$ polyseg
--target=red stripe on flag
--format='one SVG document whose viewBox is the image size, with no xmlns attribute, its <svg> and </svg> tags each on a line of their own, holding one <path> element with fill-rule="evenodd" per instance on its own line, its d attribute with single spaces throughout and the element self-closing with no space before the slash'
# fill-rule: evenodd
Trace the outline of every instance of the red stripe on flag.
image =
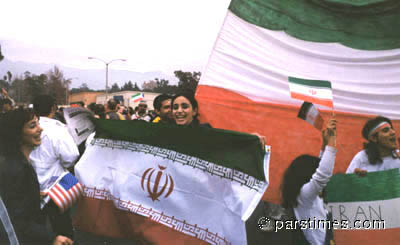
<svg viewBox="0 0 400 245">
<path fill-rule="evenodd" d="M 291 96 L 292 98 L 301 100 L 309 102 L 316 104 L 318 104 L 323 105 L 328 107 L 333 108 L 333 101 L 331 100 L 326 100 L 313 97 L 298 93 L 292 92 L 291 91 Z"/>
<path fill-rule="evenodd" d="M 73 189 L 73 186 L 68 192 L 71 196 L 72 200 L 72 204 L 75 203 L 76 199 L 77 201 L 77 197 L 76 193 Z"/>
<path fill-rule="evenodd" d="M 71 189 L 71 193 L 72 193 L 74 197 L 74 201 L 76 201 L 78 199 L 79 195 L 79 190 L 77 186 L 78 185 L 74 185 Z"/>
<path fill-rule="evenodd" d="M 77 186 L 79 189 L 80 194 L 84 193 L 83 192 L 83 187 L 78 181 Z"/>
<path fill-rule="evenodd" d="M 334 237 L 336 244 L 346 244 L 350 245 L 352 244 L 375 245 L 377 244 L 382 245 L 387 245 L 398 244 L 400 239 L 400 228 L 391 228 L 393 229 L 371 230 L 335 230 Z"/>
<path fill-rule="evenodd" d="M 56 191 L 58 191 L 58 192 L 64 199 L 64 208 L 67 209 L 71 204 L 71 200 L 68 194 L 63 188 L 58 185 L 60 184 L 56 184 L 55 189 L 56 187 Z"/>
<path fill-rule="evenodd" d="M 50 191 L 50 193 L 54 196 L 57 201 L 56 203 L 59 208 L 63 211 L 65 210 L 65 204 L 63 199 L 59 194 L 57 190 L 55 189 L 55 185 Z"/>
<path fill-rule="evenodd" d="M 54 193 L 50 191 L 49 194 L 50 197 L 53 201 L 58 207 L 62 208 L 63 206 L 62 202 L 59 200 L 55 193 Z"/>
<path fill-rule="evenodd" d="M 112 200 L 101 200 L 82 196 L 84 197 L 77 203 L 77 207 L 73 223 L 75 228 L 101 236 L 120 238 L 126 238 L 151 244 L 158 245 L 207 245 L 208 243 L 191 236 L 175 230 L 169 227 L 154 221 L 147 217 L 117 209 Z M 102 216 L 98 216 L 100 212 Z"/>
</svg>

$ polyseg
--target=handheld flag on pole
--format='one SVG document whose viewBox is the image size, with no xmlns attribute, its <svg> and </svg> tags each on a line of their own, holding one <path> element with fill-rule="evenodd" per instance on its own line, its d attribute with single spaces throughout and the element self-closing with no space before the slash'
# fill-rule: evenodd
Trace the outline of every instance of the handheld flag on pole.
<svg viewBox="0 0 400 245">
<path fill-rule="evenodd" d="M 324 123 L 324 121 L 320 114 L 318 110 L 313 104 L 308 102 L 304 102 L 301 107 L 299 111 L 298 116 L 300 119 L 304 120 L 309 123 L 317 129 L 321 131 Z"/>
<path fill-rule="evenodd" d="M 82 185 L 78 181 L 71 173 L 67 172 L 60 176 L 59 181 L 55 183 L 53 187 L 51 187 L 48 194 L 50 197 L 59 208 L 63 212 L 72 206 L 79 198 L 82 195 L 83 189 Z"/>
<path fill-rule="evenodd" d="M 315 80 L 309 80 L 292 77 L 289 77 L 289 87 L 292 98 L 297 99 L 303 100 L 308 102 L 318 104 L 332 108 L 333 108 L 333 100 L 331 83 L 329 81 Z"/>
<path fill-rule="evenodd" d="M 144 100 L 144 93 L 138 93 L 133 95 L 132 94 L 131 99 L 132 99 L 134 103 L 141 101 L 143 98 Z"/>
</svg>

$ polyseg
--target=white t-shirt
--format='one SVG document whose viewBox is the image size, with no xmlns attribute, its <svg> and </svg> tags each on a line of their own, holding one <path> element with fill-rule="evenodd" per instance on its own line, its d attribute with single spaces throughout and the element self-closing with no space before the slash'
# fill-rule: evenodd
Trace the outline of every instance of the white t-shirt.
<svg viewBox="0 0 400 245">
<path fill-rule="evenodd" d="M 387 170 L 395 168 L 400 168 L 400 159 L 396 158 L 394 158 L 391 156 L 384 157 L 382 163 L 378 163 L 374 165 L 370 164 L 367 154 L 365 150 L 362 150 L 355 155 L 346 171 L 346 173 L 354 173 L 354 170 L 357 168 L 371 172 Z"/>
<path fill-rule="evenodd" d="M 46 189 L 48 183 L 53 176 L 59 176 L 68 168 L 72 166 L 79 156 L 79 152 L 77 147 L 65 124 L 53 119 L 46 117 L 40 117 L 39 123 L 43 130 L 41 137 L 42 143 L 31 152 L 30 157 L 30 161 L 37 174 L 40 186 L 40 190 L 42 191 Z"/>
<path fill-rule="evenodd" d="M 133 114 L 131 117 L 131 120 L 143 120 L 148 122 L 152 119 L 151 118 L 148 114 L 144 114 L 144 116 L 141 116 L 137 114 Z"/>
</svg>

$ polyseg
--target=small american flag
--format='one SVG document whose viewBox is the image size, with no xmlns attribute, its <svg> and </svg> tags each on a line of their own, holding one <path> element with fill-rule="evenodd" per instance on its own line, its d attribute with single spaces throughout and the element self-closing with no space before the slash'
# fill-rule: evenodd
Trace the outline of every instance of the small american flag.
<svg viewBox="0 0 400 245">
<path fill-rule="evenodd" d="M 63 212 L 72 206 L 78 199 L 81 195 L 83 191 L 82 185 L 78 181 L 71 173 L 67 172 L 60 179 L 49 191 L 48 194 L 55 204 L 60 208 L 61 212 Z"/>
</svg>

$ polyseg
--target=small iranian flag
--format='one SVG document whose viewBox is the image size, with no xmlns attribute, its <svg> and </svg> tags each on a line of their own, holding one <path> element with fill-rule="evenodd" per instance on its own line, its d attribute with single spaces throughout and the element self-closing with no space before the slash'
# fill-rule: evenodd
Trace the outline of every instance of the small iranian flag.
<svg viewBox="0 0 400 245">
<path fill-rule="evenodd" d="M 144 93 L 139 93 L 132 95 L 131 98 L 132 99 L 134 103 L 138 102 L 144 98 Z"/>
<path fill-rule="evenodd" d="M 317 108 L 311 103 L 307 102 L 304 102 L 301 107 L 298 114 L 298 117 L 304 120 L 309 123 L 313 126 L 319 130 L 321 130 L 322 129 L 324 120 L 323 119 Z"/>
<path fill-rule="evenodd" d="M 288 77 L 291 96 L 292 98 L 306 101 L 322 105 L 333 108 L 333 100 L 331 84 L 329 81 L 317 80 L 309 80 L 292 77 Z"/>
</svg>

